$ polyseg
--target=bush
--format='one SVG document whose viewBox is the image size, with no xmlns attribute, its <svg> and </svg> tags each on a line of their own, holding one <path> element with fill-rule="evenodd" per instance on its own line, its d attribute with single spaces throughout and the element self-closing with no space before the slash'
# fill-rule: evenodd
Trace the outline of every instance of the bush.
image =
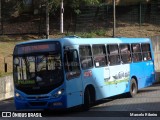
<svg viewBox="0 0 160 120">
<path fill-rule="evenodd" d="M 97 30 L 95 31 L 96 35 L 101 36 L 105 36 L 106 32 L 106 30 L 102 29 Z"/>
</svg>

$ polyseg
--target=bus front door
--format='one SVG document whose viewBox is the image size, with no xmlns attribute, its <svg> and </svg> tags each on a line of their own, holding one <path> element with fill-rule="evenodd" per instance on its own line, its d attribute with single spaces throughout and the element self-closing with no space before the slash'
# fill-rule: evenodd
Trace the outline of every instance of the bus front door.
<svg viewBox="0 0 160 120">
<path fill-rule="evenodd" d="M 80 68 L 79 63 L 78 53 L 76 49 L 72 49 L 74 50 L 65 50 L 64 54 L 65 70 L 66 86 L 66 91 L 67 103 L 67 107 L 71 107 L 76 106 L 82 104 L 82 84 Z"/>
</svg>

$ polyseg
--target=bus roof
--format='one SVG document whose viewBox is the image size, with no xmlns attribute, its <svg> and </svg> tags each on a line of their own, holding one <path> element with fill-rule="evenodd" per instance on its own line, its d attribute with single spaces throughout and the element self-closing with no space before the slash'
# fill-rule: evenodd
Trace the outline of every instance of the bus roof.
<svg viewBox="0 0 160 120">
<path fill-rule="evenodd" d="M 67 46 L 71 45 L 84 44 L 82 45 L 87 44 L 109 44 L 113 43 L 112 44 L 116 43 L 120 44 L 119 43 L 144 43 L 148 42 L 147 43 L 151 42 L 150 41 L 150 39 L 148 38 L 81 38 L 76 36 L 74 37 L 75 36 L 72 37 L 68 36 L 70 37 L 65 37 L 57 39 L 52 39 L 54 38 L 49 39 L 45 39 L 33 40 L 28 41 L 19 43 L 16 45 L 21 45 L 33 43 L 38 43 L 49 42 L 58 41 L 62 43 L 62 44 Z"/>
<path fill-rule="evenodd" d="M 64 38 L 60 40 L 62 41 L 64 45 L 67 45 L 76 44 L 74 45 L 79 44 L 77 45 L 86 44 L 112 44 L 119 43 L 117 44 L 122 43 L 130 43 L 128 44 L 133 43 L 149 43 L 150 41 L 150 39 L 148 38 Z"/>
</svg>

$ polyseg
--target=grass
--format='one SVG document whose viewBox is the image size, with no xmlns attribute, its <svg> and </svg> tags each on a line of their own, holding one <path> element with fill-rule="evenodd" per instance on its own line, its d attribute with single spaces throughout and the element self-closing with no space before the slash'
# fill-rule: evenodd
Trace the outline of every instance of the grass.
<svg viewBox="0 0 160 120">
<path fill-rule="evenodd" d="M 99 30 L 95 30 L 88 32 L 77 32 L 76 35 L 77 36 L 84 38 L 91 38 L 102 37 L 106 37 L 106 30 L 102 29 L 97 29 Z M 72 32 L 65 34 L 67 36 L 74 35 L 74 33 L 70 33 Z"/>
</svg>

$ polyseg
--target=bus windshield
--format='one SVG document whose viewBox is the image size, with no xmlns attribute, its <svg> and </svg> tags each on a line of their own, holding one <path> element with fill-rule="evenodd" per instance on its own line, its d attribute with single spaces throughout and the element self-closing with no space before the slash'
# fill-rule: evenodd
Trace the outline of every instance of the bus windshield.
<svg viewBox="0 0 160 120">
<path fill-rule="evenodd" d="M 32 93 L 36 94 L 44 92 L 45 93 L 49 92 L 59 85 L 62 84 L 63 80 L 63 69 L 61 63 L 61 54 L 57 52 L 58 53 L 53 53 L 43 52 L 45 53 L 40 52 L 42 53 L 37 54 L 39 53 L 33 54 L 15 55 L 13 61 L 13 68 L 14 72 L 13 76 L 14 76 L 15 87 L 20 90 L 21 90 L 26 93 Z"/>
</svg>

